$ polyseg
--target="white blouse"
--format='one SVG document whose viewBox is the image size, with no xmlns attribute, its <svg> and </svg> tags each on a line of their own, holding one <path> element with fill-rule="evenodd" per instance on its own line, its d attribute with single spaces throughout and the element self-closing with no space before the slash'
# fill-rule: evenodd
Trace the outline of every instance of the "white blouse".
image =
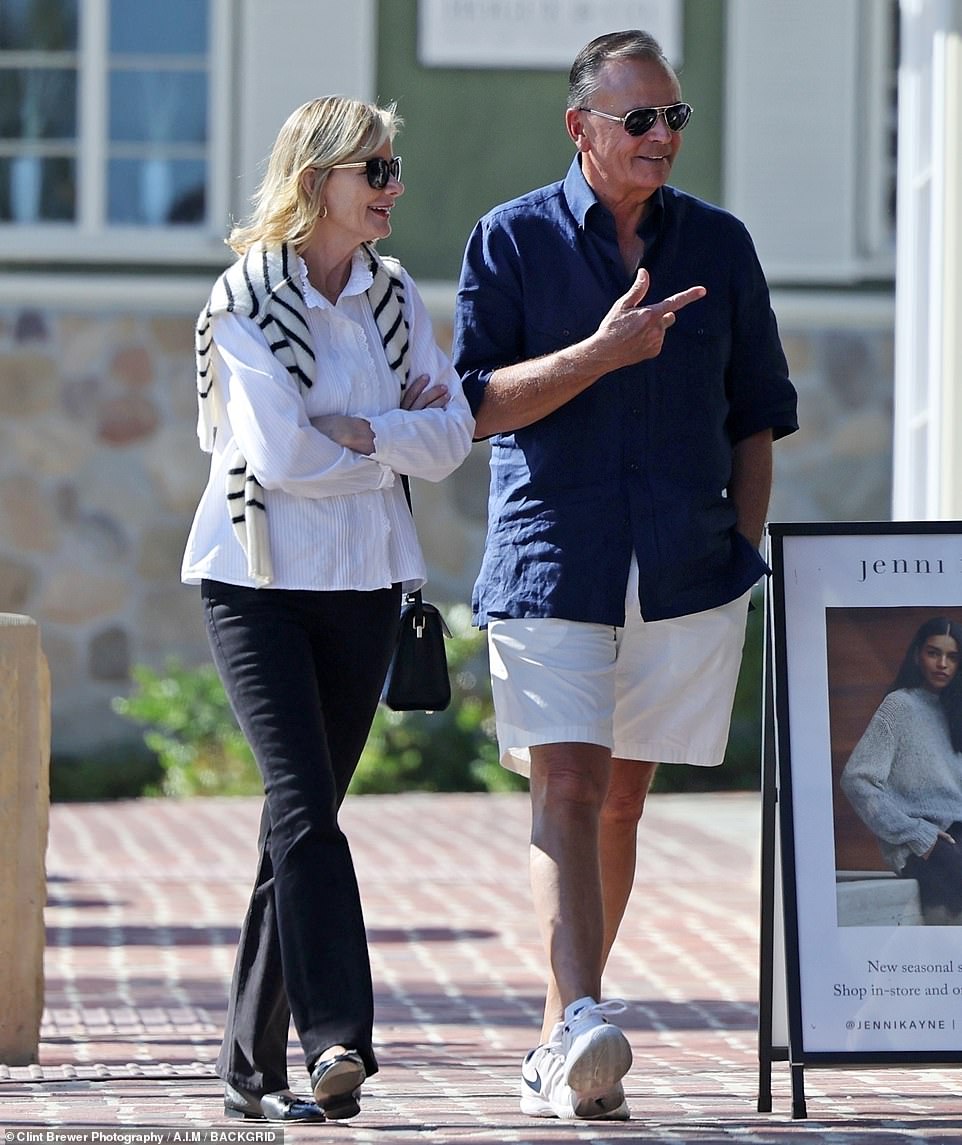
<svg viewBox="0 0 962 1145">
<path fill-rule="evenodd" d="M 435 341 L 430 319 L 414 283 L 403 269 L 411 351 L 411 380 L 425 374 L 448 388 L 448 407 L 413 411 L 400 409 L 400 381 L 388 365 L 366 291 L 373 279 L 364 259 L 356 254 L 348 283 L 334 305 L 310 285 L 305 264 L 300 259 L 300 272 L 316 360 L 316 377 L 311 388 L 302 388 L 275 357 L 255 320 L 227 312 L 213 318 L 213 372 L 225 414 L 218 428 L 208 480 L 192 524 L 182 565 L 182 581 L 194 584 L 205 578 L 255 587 L 247 571 L 247 558 L 231 526 L 226 495 L 226 471 L 235 442 L 264 489 L 274 573 L 271 589 L 370 590 L 401 582 L 407 592 L 425 583 L 426 567 L 398 474 L 439 481 L 456 469 L 469 453 L 475 424 L 454 369 Z M 341 446 L 312 426 L 311 419 L 330 413 L 366 418 L 375 434 L 375 452 L 368 457 Z"/>
</svg>

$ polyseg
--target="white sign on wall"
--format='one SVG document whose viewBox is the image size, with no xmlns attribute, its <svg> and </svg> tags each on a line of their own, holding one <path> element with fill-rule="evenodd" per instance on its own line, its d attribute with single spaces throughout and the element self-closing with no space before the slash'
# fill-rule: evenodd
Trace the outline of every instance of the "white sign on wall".
<svg viewBox="0 0 962 1145">
<path fill-rule="evenodd" d="M 419 0 L 419 60 L 422 65 L 439 67 L 568 69 L 580 49 L 594 37 L 612 31 L 640 27 L 655 36 L 669 60 L 677 67 L 682 55 L 682 0 Z"/>
</svg>

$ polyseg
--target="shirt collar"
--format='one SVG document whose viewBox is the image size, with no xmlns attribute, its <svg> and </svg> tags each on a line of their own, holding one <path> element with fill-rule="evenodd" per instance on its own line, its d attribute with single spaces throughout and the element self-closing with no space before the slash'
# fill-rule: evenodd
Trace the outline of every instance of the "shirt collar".
<svg viewBox="0 0 962 1145">
<path fill-rule="evenodd" d="M 363 251 L 359 248 L 352 257 L 351 269 L 348 280 L 338 299 L 362 294 L 369 289 L 373 281 L 373 275 L 368 261 L 364 256 Z M 306 262 L 298 255 L 298 265 L 300 280 L 305 302 L 308 307 L 322 308 L 330 308 L 333 304 L 318 291 L 310 282 Z"/>
<path fill-rule="evenodd" d="M 581 227 L 585 227 L 585 220 L 590 209 L 599 204 L 596 196 L 584 177 L 581 167 L 580 155 L 576 154 L 571 163 L 564 181 L 564 194 L 571 212 Z"/>
<path fill-rule="evenodd" d="M 580 226 L 584 229 L 589 211 L 595 207 L 607 213 L 606 209 L 600 202 L 585 178 L 581 166 L 580 155 L 576 154 L 569 168 L 563 184 L 564 194 L 570 210 Z M 663 187 L 658 187 L 650 199 L 651 207 L 638 232 L 644 236 L 652 236 L 660 229 L 664 213 L 664 198 Z"/>
</svg>

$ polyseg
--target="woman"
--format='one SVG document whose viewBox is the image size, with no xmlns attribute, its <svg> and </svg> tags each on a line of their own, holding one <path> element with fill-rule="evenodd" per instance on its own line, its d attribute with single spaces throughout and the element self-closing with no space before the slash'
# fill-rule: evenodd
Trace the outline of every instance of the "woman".
<svg viewBox="0 0 962 1145">
<path fill-rule="evenodd" d="M 886 862 L 898 875 L 918 880 L 923 914 L 928 922 L 952 920 L 962 912 L 962 787 L 962 676 L 958 673 L 962 645 L 962 624 L 939 616 L 923 623 L 910 644 L 898 673 L 843 770 L 840 785 L 861 818 L 876 835 Z"/>
<path fill-rule="evenodd" d="M 333 96 L 305 104 L 293 113 L 278 134 L 249 224 L 235 228 L 227 241 L 240 257 L 216 282 L 197 329 L 200 445 L 212 453 L 210 478 L 194 518 L 181 579 L 200 584 L 213 659 L 262 774 L 266 794 L 256 881 L 239 943 L 218 1075 L 225 1081 L 225 1112 L 230 1116 L 291 1122 L 344 1118 L 358 1114 L 360 1085 L 378 1069 L 372 1047 L 373 993 L 361 906 L 349 846 L 338 825 L 338 812 L 372 723 L 396 634 L 401 593 L 424 583 L 425 568 L 399 473 L 441 481 L 469 452 L 474 424 L 454 371 L 435 343 L 425 308 L 407 272 L 376 254 L 373 244 L 391 233 L 390 214 L 403 188 L 392 142 L 400 121 L 393 110 Z M 314 1100 L 296 1098 L 288 1088 L 286 1054 L 291 1015 L 304 1052 Z"/>
</svg>

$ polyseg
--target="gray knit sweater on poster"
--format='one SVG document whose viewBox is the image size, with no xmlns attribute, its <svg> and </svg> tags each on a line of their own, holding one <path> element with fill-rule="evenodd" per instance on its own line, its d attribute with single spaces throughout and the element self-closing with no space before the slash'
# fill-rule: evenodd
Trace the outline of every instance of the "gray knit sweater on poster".
<svg viewBox="0 0 962 1145">
<path fill-rule="evenodd" d="M 901 871 L 910 854 L 922 855 L 934 845 L 939 831 L 962 819 L 962 755 L 952 749 L 946 718 L 937 695 L 921 687 L 890 692 L 876 711 L 843 770 L 840 785 L 860 817 L 877 836 L 884 859 L 895 872 Z"/>
</svg>

